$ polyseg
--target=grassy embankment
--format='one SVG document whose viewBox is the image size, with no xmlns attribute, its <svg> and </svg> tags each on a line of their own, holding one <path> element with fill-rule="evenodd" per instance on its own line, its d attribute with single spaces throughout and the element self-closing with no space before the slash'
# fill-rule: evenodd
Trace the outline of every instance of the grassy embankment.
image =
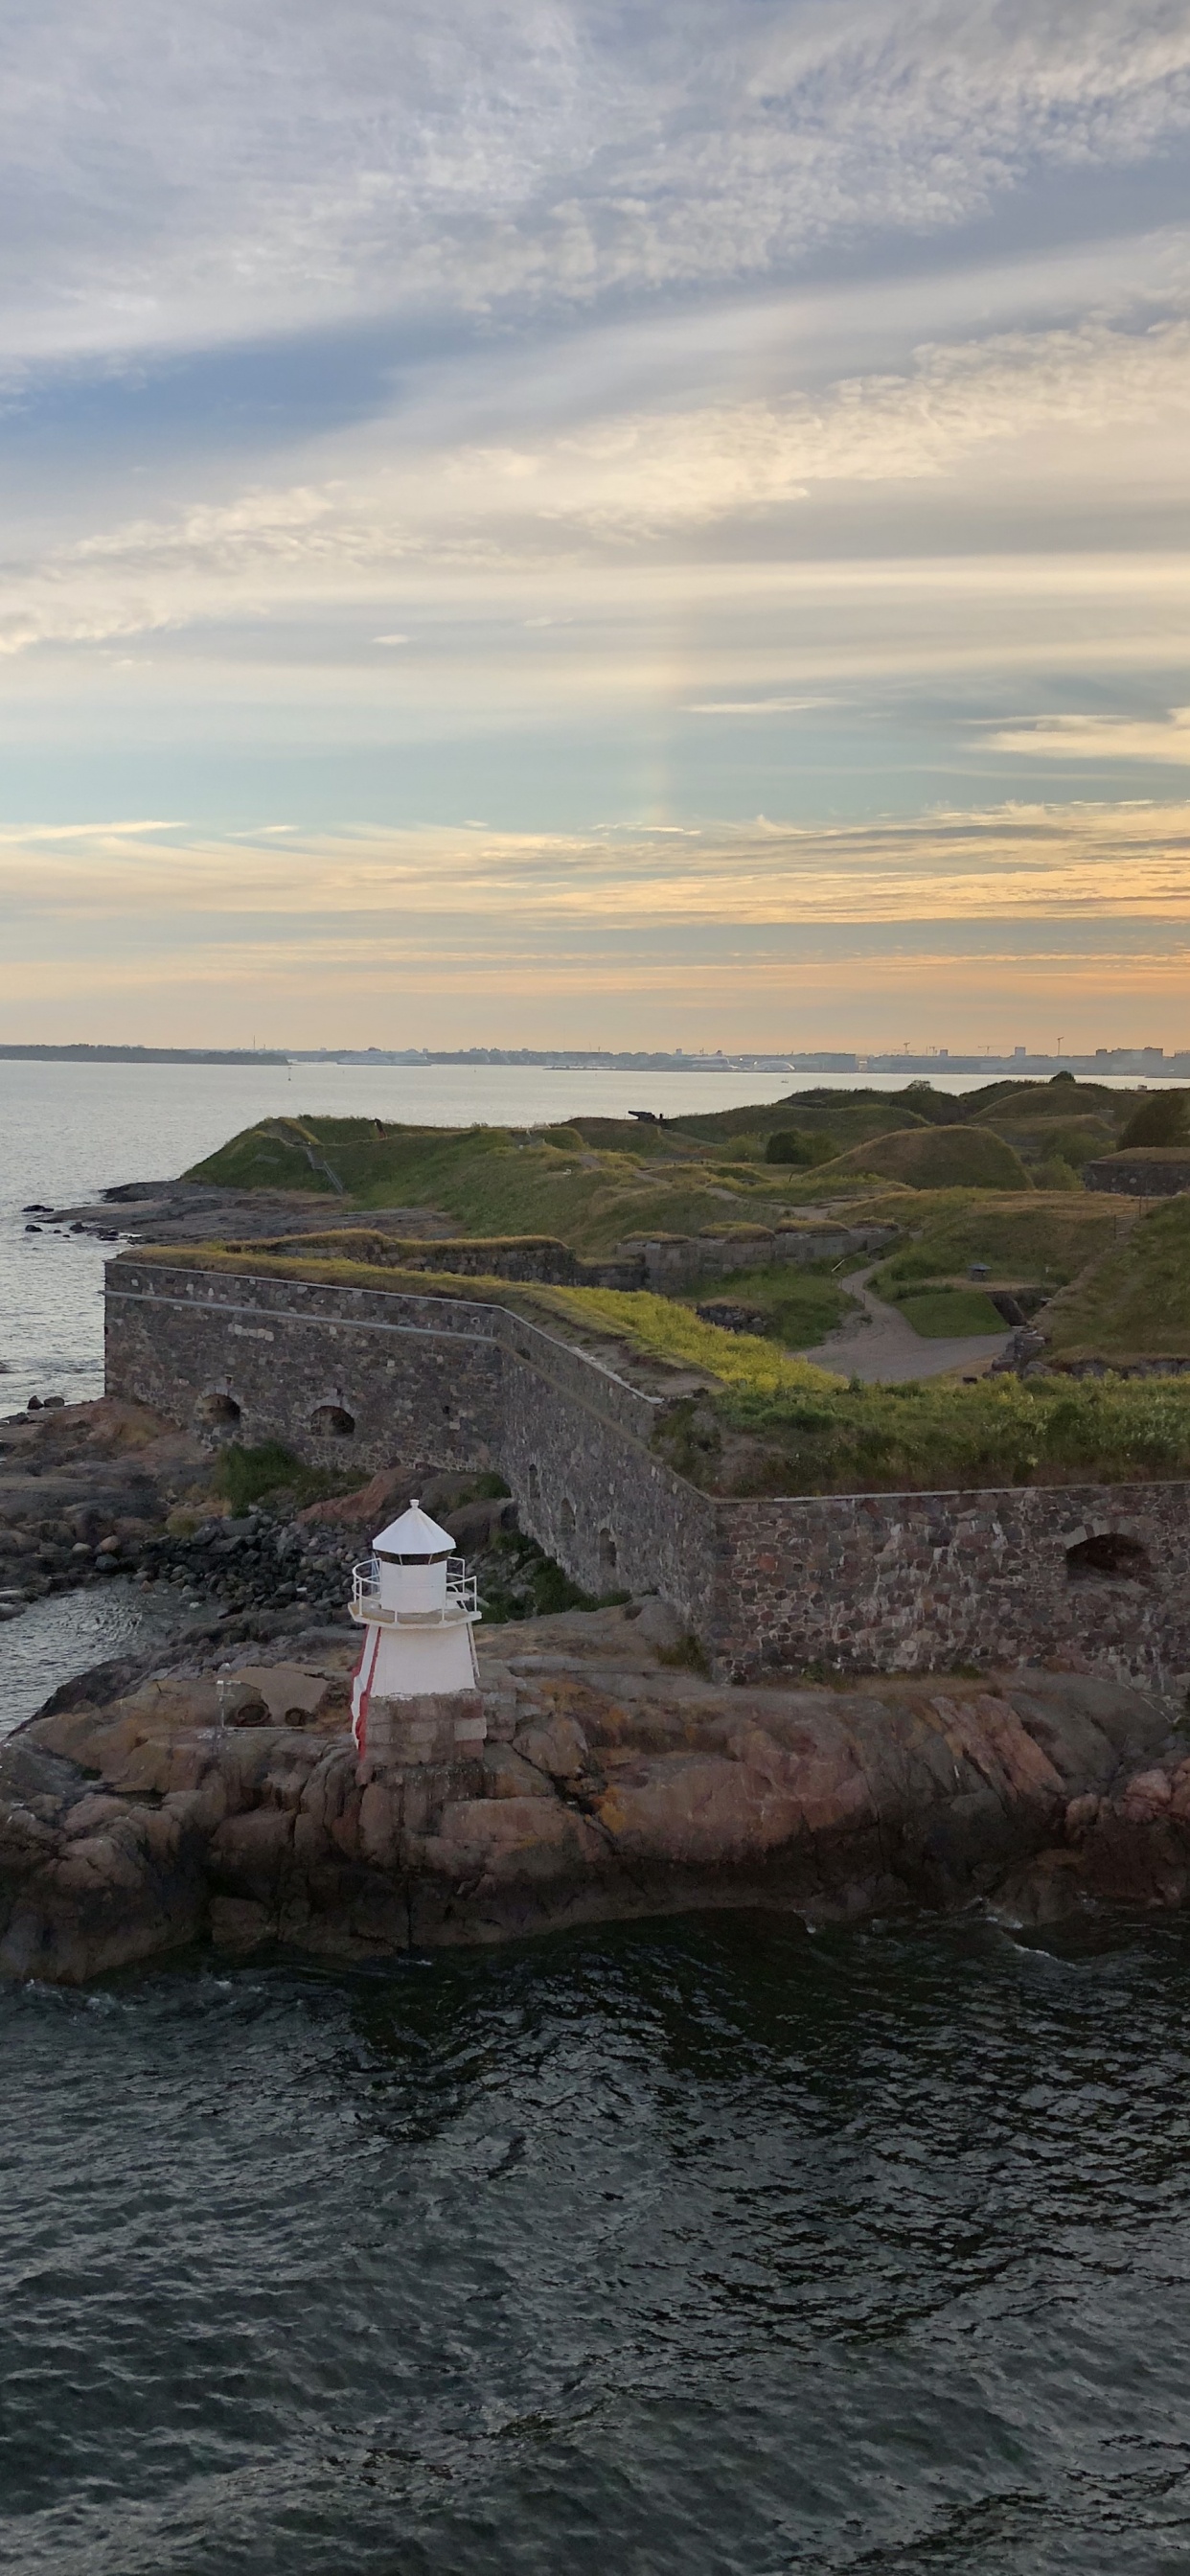
<svg viewBox="0 0 1190 2576">
<path fill-rule="evenodd" d="M 370 1119 L 293 1118 L 262 1121 L 192 1168 L 188 1178 L 256 1191 L 272 1189 L 331 1197 L 359 1211 L 397 1206 L 430 1209 L 471 1236 L 551 1234 L 587 1254 L 606 1252 L 633 1235 L 694 1234 L 749 1218 L 773 1225 L 809 1205 L 851 1201 L 863 1195 L 869 1179 L 918 1188 L 961 1186 L 1026 1191 L 1032 1184 L 1021 1160 L 1000 1139 L 980 1128 L 928 1125 L 909 1111 L 844 1101 L 835 1109 L 778 1102 L 743 1113 L 756 1124 L 717 1134 L 588 1119 L 572 1126 L 524 1130 L 478 1127 L 463 1131 L 392 1126 Z M 816 1136 L 829 1135 L 841 1148 L 834 1159 L 811 1171 L 763 1161 L 766 1137 L 791 1120 Z M 710 1117 L 696 1123 L 702 1131 L 721 1123 Z"/>
<path fill-rule="evenodd" d="M 859 1144 L 813 1175 L 817 1182 L 826 1172 L 839 1177 L 846 1172 L 867 1173 L 917 1189 L 977 1188 L 1026 1193 L 1034 1186 L 1023 1163 L 1011 1146 L 985 1127 L 975 1126 L 916 1128 L 891 1133 Z"/>
<path fill-rule="evenodd" d="M 931 1383 L 889 1387 L 849 1387 L 783 1397 L 735 1386 L 712 1401 L 694 1396 L 673 1408 L 658 1444 L 675 1467 L 706 1489 L 743 1495 L 982 1488 L 1035 1484 L 1138 1481 L 1190 1475 L 1190 1382 L 1105 1380 L 1074 1384 L 1006 1376 L 969 1386 Z"/>
<path fill-rule="evenodd" d="M 874 1272 L 872 1285 L 878 1295 L 902 1306 L 910 1318 L 919 1300 L 951 1294 L 980 1295 L 968 1286 L 969 1267 L 976 1262 L 989 1268 L 989 1287 L 1048 1295 L 1071 1281 L 1124 1237 L 1136 1223 L 1136 1204 L 1104 1194 L 1032 1190 L 1024 1196 L 957 1191 L 897 1199 L 886 1209 L 902 1227 L 902 1240 Z M 875 1201 L 865 1214 L 875 1214 L 881 1203 Z"/>
<path fill-rule="evenodd" d="M 1140 1217 L 1109 1246 L 1098 1261 L 1054 1299 L 1045 1316 L 1051 1356 L 1061 1364 L 1095 1358 L 1116 1366 L 1147 1358 L 1190 1359 L 1190 1195 L 1175 1197 Z"/>
<path fill-rule="evenodd" d="M 190 1172 L 189 1178 L 241 1189 L 310 1192 L 362 1211 L 399 1206 L 437 1212 L 472 1237 L 550 1235 L 589 1255 L 609 1252 L 628 1236 L 695 1233 L 739 1219 L 778 1223 L 786 1212 L 795 1213 L 803 1174 L 752 1164 L 735 1167 L 700 1155 L 667 1159 L 602 1151 L 586 1144 L 576 1130 L 438 1129 L 392 1128 L 377 1133 L 376 1122 L 362 1120 L 271 1120 L 241 1134 Z M 849 1172 L 842 1183 L 844 1194 L 855 1196 L 857 1183 Z"/>
<path fill-rule="evenodd" d="M 144 1252 L 137 1259 L 495 1303 L 581 1343 L 595 1340 L 657 1363 L 656 1390 L 663 1393 L 667 1366 L 702 1378 L 700 1388 L 678 1378 L 658 1435 L 658 1449 L 678 1470 L 709 1490 L 739 1494 L 796 1494 L 1141 1480 L 1190 1474 L 1190 1381 L 1021 1382 L 1010 1376 L 969 1386 L 917 1384 L 884 1388 L 850 1385 L 761 1339 L 721 1332 L 670 1299 L 604 1290 L 528 1287 L 332 1260 L 313 1260 L 212 1246 Z"/>
</svg>

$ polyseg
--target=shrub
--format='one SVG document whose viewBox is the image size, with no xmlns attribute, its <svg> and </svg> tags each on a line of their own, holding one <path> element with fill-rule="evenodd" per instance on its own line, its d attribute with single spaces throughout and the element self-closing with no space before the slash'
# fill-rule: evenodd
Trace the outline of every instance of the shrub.
<svg viewBox="0 0 1190 2576">
<path fill-rule="evenodd" d="M 709 1415 L 713 1426 L 754 1433 L 755 1457 L 733 1489 L 795 1494 L 873 1490 L 940 1490 L 1178 1478 L 1190 1473 L 1190 1384 L 1186 1380 L 1038 1379 L 1025 1383 L 1008 1374 L 965 1386 L 926 1381 L 893 1386 L 833 1387 L 809 1401 L 732 1388 L 687 1409 Z M 713 1445 L 695 1441 L 693 1421 L 676 1426 L 684 1436 L 683 1471 L 701 1483 L 714 1480 L 720 1463 Z"/>
<path fill-rule="evenodd" d="M 767 1163 L 805 1168 L 814 1168 L 836 1158 L 837 1144 L 827 1135 L 813 1135 L 797 1129 L 781 1129 L 770 1134 L 765 1145 L 764 1159 Z"/>
<path fill-rule="evenodd" d="M 1182 1147 L 1190 1143 L 1190 1124 L 1187 1117 L 1187 1099 L 1183 1091 L 1166 1091 L 1152 1094 L 1141 1102 L 1125 1126 L 1119 1141 L 1119 1150 L 1159 1147 Z"/>
<path fill-rule="evenodd" d="M 222 1449 L 213 1478 L 214 1489 L 228 1501 L 234 1514 L 241 1514 L 253 1505 L 283 1494 L 297 1507 L 349 1492 L 358 1481 L 358 1471 L 334 1472 L 308 1466 L 279 1442 L 270 1441 L 251 1448 L 235 1442 Z"/>
</svg>

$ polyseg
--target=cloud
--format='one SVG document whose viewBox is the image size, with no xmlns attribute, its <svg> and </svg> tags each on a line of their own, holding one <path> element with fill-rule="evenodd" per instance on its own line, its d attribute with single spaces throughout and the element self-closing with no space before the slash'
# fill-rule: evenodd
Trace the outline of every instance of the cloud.
<svg viewBox="0 0 1190 2576">
<path fill-rule="evenodd" d="M 1063 715 L 1039 718 L 1026 725 L 999 728 L 991 734 L 991 747 L 996 751 L 1020 755 L 1086 762 L 1142 762 L 1190 766 L 1190 707 L 1172 708 L 1164 719 L 1118 718 L 1087 715 Z"/>
<path fill-rule="evenodd" d="M 1134 1042 L 1137 1032 L 1183 1043 L 1190 944 L 1190 803 L 1122 807 L 1009 805 L 833 829 L 708 821 L 697 834 L 623 827 L 598 834 L 501 833 L 478 821 L 450 830 L 358 831 L 249 840 L 140 825 L 73 828 L 0 847 L 0 887 L 9 923 L 0 986 L 12 1027 L 101 1035 L 118 1009 L 139 1036 L 234 1040 L 245 994 L 275 1041 L 335 1044 L 365 1028 L 372 1043 L 633 1043 L 645 1009 L 657 1039 L 749 1045 L 820 1043 L 899 1042 L 910 1025 L 921 1042 L 1000 1044 L 1054 1035 L 1020 1015 L 1062 1004 L 1067 1038 L 1079 1021 L 1083 1043 Z"/>
<path fill-rule="evenodd" d="M 7 16 L 0 282 L 6 348 L 27 358 L 216 341 L 429 302 L 472 311 L 590 303 L 611 294 L 708 284 L 787 269 L 817 245 L 892 226 L 928 234 L 978 215 L 1036 168 L 1101 169 L 1147 157 L 1177 141 L 1190 117 L 1190 25 L 1172 0 L 979 0 L 958 13 L 944 0 L 706 0 L 677 20 L 572 0 L 411 0 L 396 13 L 381 0 L 343 0 L 331 16 L 316 0 L 156 0 L 148 21 L 125 0 L 15 0 Z"/>
<path fill-rule="evenodd" d="M 810 711 L 837 704 L 836 700 L 819 697 L 797 698 L 789 697 L 773 697 L 750 701 L 724 701 L 692 702 L 682 711 L 687 713 L 729 717 Z"/>
<path fill-rule="evenodd" d="M 46 921 L 217 916 L 230 923 L 271 925 L 297 937 L 303 921 L 382 943 L 393 953 L 435 925 L 456 924 L 482 947 L 500 923 L 499 943 L 549 947 L 596 924 L 625 930 L 854 928 L 922 922 L 958 925 L 1132 919 L 1190 923 L 1190 804 L 1138 802 L 1127 806 L 1011 804 L 846 826 L 799 826 L 777 820 L 703 825 L 697 831 L 617 825 L 596 833 L 513 832 L 473 818 L 448 826 L 310 834 L 272 825 L 226 837 L 152 823 L 49 827 L 0 839 L 0 887 L 13 915 Z M 280 827 L 291 834 L 282 852 L 269 839 Z"/>
<path fill-rule="evenodd" d="M 373 614 L 413 579 L 438 581 L 443 598 L 466 583 L 499 587 L 603 566 L 629 582 L 654 550 L 709 551 L 719 529 L 734 525 L 747 549 L 749 523 L 794 526 L 806 500 L 861 499 L 882 487 L 946 486 L 954 505 L 976 511 L 994 472 L 1002 487 L 1067 507 L 1082 465 L 1084 492 L 1115 473 L 1120 432 L 1144 421 L 1150 474 L 1185 496 L 1190 479 L 1190 317 L 1137 329 L 1100 322 L 923 348 L 904 372 L 843 378 L 812 399 L 801 393 L 663 413 L 618 413 L 580 430 L 488 444 L 404 448 L 394 427 L 387 458 L 354 458 L 348 441 L 323 481 L 249 486 L 231 500 L 118 523 L 9 566 L 0 613 L 0 651 L 13 656 L 45 642 L 87 647 L 218 618 L 258 619 L 355 604 Z M 759 590 L 784 547 L 748 575 Z M 838 584 L 861 578 L 857 565 L 839 561 Z M 830 581 L 836 575 L 810 566 L 790 577 Z M 394 647 L 410 639 L 395 630 L 372 639 Z M 922 583 L 936 586 L 939 568 L 923 564 Z M 953 556 L 941 576 L 954 584 Z"/>
</svg>

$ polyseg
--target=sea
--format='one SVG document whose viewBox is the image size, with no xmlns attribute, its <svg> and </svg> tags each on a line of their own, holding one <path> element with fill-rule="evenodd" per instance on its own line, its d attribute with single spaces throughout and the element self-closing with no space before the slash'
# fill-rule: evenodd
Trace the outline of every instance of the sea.
<svg viewBox="0 0 1190 2576">
<path fill-rule="evenodd" d="M 1187 2576 L 1190 2559 L 1190 1922 L 1110 1913 L 1043 1936 L 968 1915 L 810 1933 L 782 1916 L 710 1914 L 345 1970 L 277 1954 L 227 1968 L 199 1951 L 75 1990 L 0 1988 L 0 2569 L 18 2576 Z M 523 1123 L 589 1109 L 756 1097 L 756 1077 L 475 1074 L 460 1068 L 315 1070 L 5 1065 L 0 1343 L 10 1396 L 97 1389 L 100 1253 L 84 1240 L 24 1235 L 23 1202 L 81 1200 L 109 1181 L 169 1175 L 266 1110 L 361 1107 L 383 1116 Z M 42 1604 L 0 1630 L 0 1706 L 94 1657 L 97 1619 L 135 1639 L 138 1602 L 86 1594 Z"/>
</svg>

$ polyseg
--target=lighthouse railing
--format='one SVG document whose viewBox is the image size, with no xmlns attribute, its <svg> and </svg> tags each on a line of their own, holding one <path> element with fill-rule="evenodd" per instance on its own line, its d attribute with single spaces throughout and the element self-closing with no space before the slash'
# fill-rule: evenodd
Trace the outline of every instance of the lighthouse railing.
<svg viewBox="0 0 1190 2576">
<path fill-rule="evenodd" d="M 460 1556 L 447 1560 L 445 1604 L 432 1610 L 401 1610 L 382 1604 L 379 1561 L 372 1557 L 353 1566 L 351 1613 L 356 1620 L 398 1626 L 423 1627 L 456 1622 L 460 1619 L 479 1620 L 478 1578 L 467 1574 L 465 1562 Z"/>
</svg>

